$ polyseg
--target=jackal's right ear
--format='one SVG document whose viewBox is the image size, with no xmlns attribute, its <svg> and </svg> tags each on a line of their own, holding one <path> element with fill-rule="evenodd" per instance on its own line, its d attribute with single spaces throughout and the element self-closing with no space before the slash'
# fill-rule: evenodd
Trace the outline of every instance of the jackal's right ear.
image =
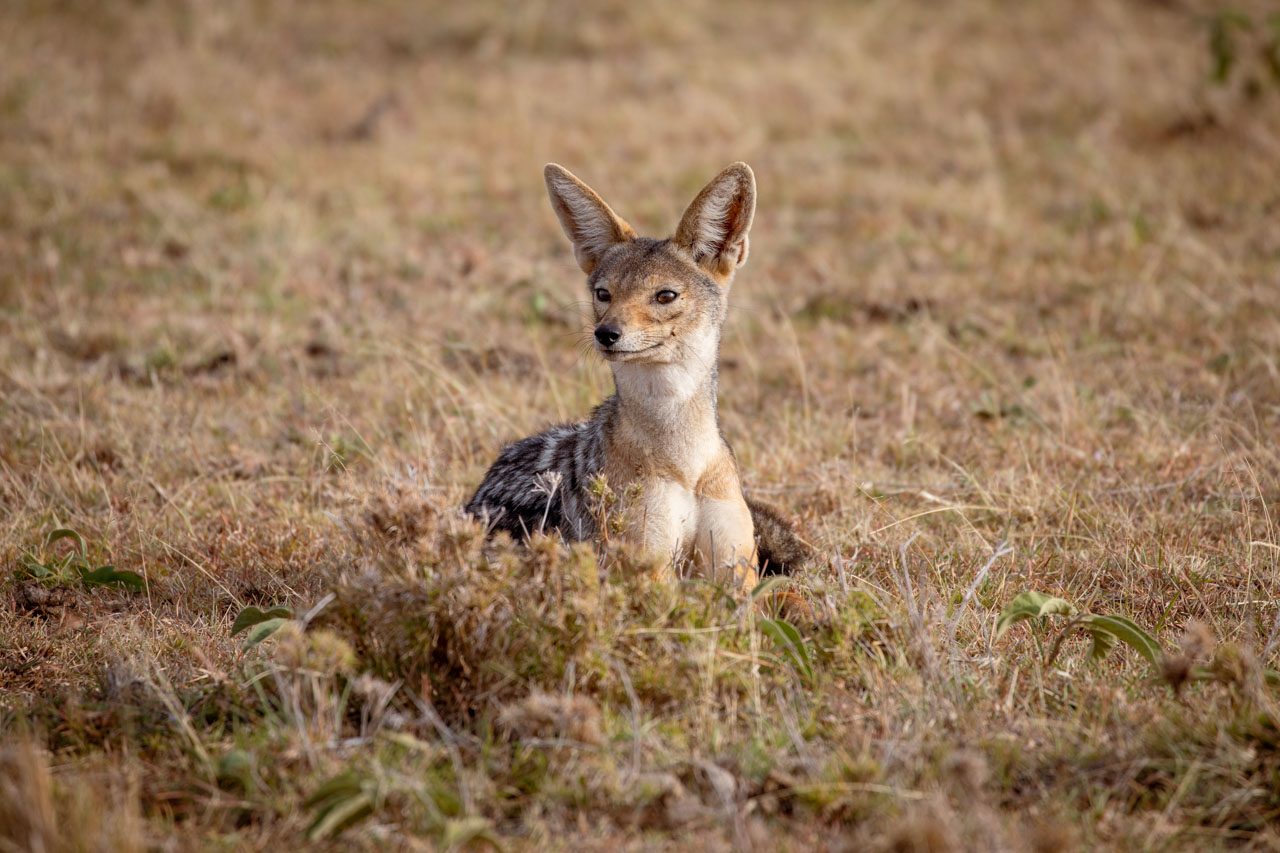
<svg viewBox="0 0 1280 853">
<path fill-rule="evenodd" d="M 556 164 L 546 164 L 544 176 L 550 200 L 564 232 L 573 245 L 576 260 L 585 273 L 591 274 L 606 251 L 614 245 L 634 239 L 636 235 L 631 226 L 615 214 L 599 195 L 567 170 Z"/>
</svg>

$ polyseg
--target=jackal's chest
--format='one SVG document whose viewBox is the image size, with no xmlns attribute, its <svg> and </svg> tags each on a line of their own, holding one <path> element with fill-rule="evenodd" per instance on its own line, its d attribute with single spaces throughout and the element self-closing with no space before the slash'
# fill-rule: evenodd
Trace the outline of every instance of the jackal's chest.
<svg viewBox="0 0 1280 853">
<path fill-rule="evenodd" d="M 754 560 L 754 534 L 752 520 L 734 471 L 730 484 L 715 483 L 715 488 L 707 489 L 706 477 L 701 478 L 692 486 L 686 481 L 657 477 L 642 480 L 638 502 L 629 510 L 628 537 L 650 552 L 680 561 L 690 561 L 703 568 L 735 564 L 744 561 L 751 565 Z"/>
<path fill-rule="evenodd" d="M 638 527 L 645 547 L 655 551 L 670 552 L 674 555 L 684 557 L 689 544 L 696 540 L 700 513 L 700 502 L 693 490 L 677 482 L 661 479 L 653 479 L 641 486 L 639 505 L 635 508 L 638 512 L 629 526 L 633 530 Z"/>
<path fill-rule="evenodd" d="M 672 423 L 655 426 L 651 420 L 635 423 L 621 418 L 606 453 L 605 476 L 614 489 L 639 492 L 636 499 L 626 510 L 626 537 L 654 555 L 692 562 L 704 570 L 742 563 L 754 565 L 754 532 L 751 516 L 744 499 L 735 459 L 713 422 L 713 408 L 702 424 L 679 409 L 672 410 Z"/>
</svg>

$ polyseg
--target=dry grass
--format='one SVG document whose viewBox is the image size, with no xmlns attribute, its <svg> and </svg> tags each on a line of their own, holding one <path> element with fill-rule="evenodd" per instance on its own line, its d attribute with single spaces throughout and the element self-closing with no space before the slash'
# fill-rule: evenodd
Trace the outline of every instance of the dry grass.
<svg viewBox="0 0 1280 853">
<path fill-rule="evenodd" d="M 517 4 L 40 2 L 17 0 L 0 12 L 0 588 L 13 602 L 0 610 L 0 849 L 300 846 L 309 831 L 341 850 L 501 845 L 507 848 L 1021 850 L 1280 849 L 1280 699 L 1264 672 L 1280 664 L 1280 87 L 1244 92 L 1256 62 L 1214 87 L 1203 6 L 1191 2 L 762 4 L 575 2 Z M 539 169 L 550 159 L 572 167 L 645 233 L 665 233 L 701 183 L 735 158 L 754 165 L 761 190 L 750 261 L 736 285 L 722 359 L 722 420 L 754 491 L 787 508 L 824 559 L 794 587 L 815 605 L 803 656 L 779 647 L 758 616 L 703 584 L 657 587 L 633 554 L 489 547 L 453 515 L 503 441 L 584 413 L 610 389 L 607 371 L 579 347 L 579 277 L 545 200 Z M 1074 634 L 1046 666 L 1057 625 L 1018 625 L 997 641 L 994 615 L 1028 589 L 1145 625 L 1168 651 L 1159 676 L 1123 646 L 1096 666 Z M 46 595 L 8 577 L 62 525 L 84 534 L 91 561 L 143 574 L 145 593 L 68 583 Z M 286 605 L 300 616 L 335 594 L 313 617 L 246 651 L 230 622 L 245 605 Z"/>
</svg>

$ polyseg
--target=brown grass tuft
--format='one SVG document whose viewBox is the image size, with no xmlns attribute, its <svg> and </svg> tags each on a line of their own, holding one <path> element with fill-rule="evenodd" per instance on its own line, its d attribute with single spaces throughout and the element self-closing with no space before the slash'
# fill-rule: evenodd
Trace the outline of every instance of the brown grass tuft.
<svg viewBox="0 0 1280 853">
<path fill-rule="evenodd" d="M 604 735 L 601 728 L 601 714 L 598 705 L 588 697 L 580 696 L 567 697 L 534 692 L 522 701 L 504 706 L 500 709 L 497 718 L 498 724 L 518 738 L 534 738 L 545 739 L 562 738 L 595 746 L 604 745 Z"/>
<path fill-rule="evenodd" d="M 945 768 L 956 790 L 957 795 L 972 803 L 980 802 L 985 796 L 985 789 L 989 779 L 990 771 L 985 757 L 978 752 L 968 749 L 962 749 L 947 758 Z"/>
<path fill-rule="evenodd" d="M 17 851 L 85 851 L 89 853 L 122 853 L 147 849 L 136 804 L 136 792 L 111 775 L 73 772 L 55 778 L 44 755 L 30 742 L 19 741 L 0 748 L 0 848 Z"/>
<path fill-rule="evenodd" d="M 889 831 L 885 849 L 894 853 L 950 853 L 961 850 L 962 846 L 952 823 L 952 819 L 944 804 L 936 802 L 930 806 L 920 806 L 913 809 L 896 821 L 893 829 Z"/>
<path fill-rule="evenodd" d="M 1070 853 L 1081 849 L 1078 834 L 1071 826 L 1059 818 L 1042 818 L 1031 824 L 1027 836 L 1030 853 Z"/>
<path fill-rule="evenodd" d="M 1194 618 L 1188 622 L 1185 628 L 1183 636 L 1180 641 L 1180 647 L 1184 655 L 1193 661 L 1203 661 L 1208 659 L 1213 653 L 1216 647 L 1216 641 L 1210 628 L 1205 622 Z"/>
</svg>

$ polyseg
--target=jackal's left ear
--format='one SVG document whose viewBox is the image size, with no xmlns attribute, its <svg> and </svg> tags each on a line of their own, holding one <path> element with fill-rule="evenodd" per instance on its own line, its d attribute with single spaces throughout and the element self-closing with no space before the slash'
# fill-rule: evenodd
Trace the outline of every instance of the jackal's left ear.
<svg viewBox="0 0 1280 853">
<path fill-rule="evenodd" d="M 736 162 L 725 169 L 702 190 L 686 210 L 677 229 L 673 242 L 691 254 L 696 262 L 718 279 L 726 279 L 746 260 L 748 253 L 748 232 L 752 224 L 755 207 L 755 181 L 753 172 L 746 163 Z"/>
<path fill-rule="evenodd" d="M 573 245 L 576 260 L 585 273 L 590 274 L 608 249 L 617 244 L 634 239 L 636 234 L 629 224 L 615 214 L 596 192 L 563 167 L 553 163 L 545 165 L 544 176 L 550 200 L 564 232 Z"/>
</svg>

